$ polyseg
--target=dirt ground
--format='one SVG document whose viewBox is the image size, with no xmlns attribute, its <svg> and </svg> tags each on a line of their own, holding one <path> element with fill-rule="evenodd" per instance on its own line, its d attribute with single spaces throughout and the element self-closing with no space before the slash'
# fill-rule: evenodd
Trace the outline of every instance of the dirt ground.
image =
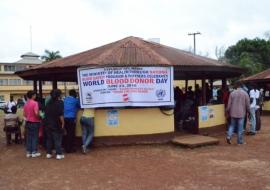
<svg viewBox="0 0 270 190">
<path fill-rule="evenodd" d="M 25 189 L 29 190 L 50 189 L 64 190 L 75 189 L 114 189 L 125 190 L 144 189 L 148 190 L 157 189 L 180 190 L 188 189 L 189 190 L 197 189 L 204 190 L 224 190 L 228 189 L 233 190 L 257 190 L 270 189 L 270 126 L 270 116 L 264 116 L 262 119 L 262 131 L 255 136 L 245 136 L 246 145 L 235 145 L 235 137 L 232 145 L 227 145 L 224 140 L 224 134 L 216 135 L 220 140 L 220 144 L 216 146 L 208 146 L 195 149 L 185 149 L 168 144 L 164 145 L 150 145 L 128 146 L 106 147 L 94 148 L 88 155 L 83 155 L 79 152 L 72 154 L 68 154 L 64 160 L 46 159 L 44 150 L 42 157 L 36 158 L 26 158 L 23 145 L 16 145 L 6 146 L 4 137 L 2 131 L 0 138 L 0 189 L 8 190 L 11 189 L 21 190 Z"/>
</svg>

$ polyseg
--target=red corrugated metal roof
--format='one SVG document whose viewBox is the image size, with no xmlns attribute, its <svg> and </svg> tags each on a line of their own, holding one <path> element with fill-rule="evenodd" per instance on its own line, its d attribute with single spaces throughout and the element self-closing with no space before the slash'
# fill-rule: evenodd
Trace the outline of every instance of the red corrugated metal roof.
<svg viewBox="0 0 270 190">
<path fill-rule="evenodd" d="M 34 67 L 35 68 L 43 68 L 62 67 L 77 66 L 75 67 L 90 65 L 156 65 L 185 65 L 190 66 L 194 65 L 225 66 L 234 67 L 234 66 L 221 63 L 216 60 L 200 56 L 196 56 L 191 53 L 170 47 L 152 42 L 146 41 L 140 38 L 136 37 L 128 37 L 121 40 L 93 49 L 80 53 L 63 58 L 59 59 Z"/>
<path fill-rule="evenodd" d="M 241 80 L 246 81 L 255 81 L 253 82 L 258 81 L 268 81 L 266 80 L 270 81 L 270 69 L 266 69 L 268 70 L 265 70 L 261 72 L 251 76 L 247 77 Z"/>
<path fill-rule="evenodd" d="M 49 77 L 44 75 L 49 75 L 53 72 L 55 75 L 70 71 L 70 73 L 74 73 L 76 68 L 84 66 L 127 66 L 174 66 L 179 74 L 179 71 L 200 72 L 201 71 L 208 72 L 212 72 L 212 77 L 222 76 L 217 71 L 225 75 L 221 77 L 239 76 L 243 71 L 239 67 L 232 65 L 220 62 L 216 60 L 200 56 L 181 50 L 160 44 L 147 41 L 137 37 L 128 37 L 121 40 L 96 48 L 87 51 L 49 62 L 33 67 L 29 70 L 17 72 L 18 75 L 25 79 L 48 79 Z M 201 75 L 208 77 L 206 72 Z M 61 80 L 64 80 L 65 76 L 61 76 Z M 199 74 L 193 77 L 198 79 Z M 75 76 L 71 79 L 75 81 Z M 65 71 L 61 70 L 65 67 Z M 185 75 L 190 75 L 187 72 Z"/>
</svg>

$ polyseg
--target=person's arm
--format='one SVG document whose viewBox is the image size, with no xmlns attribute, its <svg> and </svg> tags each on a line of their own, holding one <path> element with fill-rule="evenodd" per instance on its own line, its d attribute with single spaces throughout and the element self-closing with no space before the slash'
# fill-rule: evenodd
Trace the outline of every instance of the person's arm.
<svg viewBox="0 0 270 190">
<path fill-rule="evenodd" d="M 64 116 L 62 115 L 60 116 L 61 128 L 64 129 Z"/>
<path fill-rule="evenodd" d="M 232 99 L 231 101 L 231 95 L 230 93 L 227 106 L 226 111 L 226 112 L 230 113 L 229 112 L 231 108 Z"/>
<path fill-rule="evenodd" d="M 34 112 L 37 117 L 39 117 L 39 107 L 37 101 L 34 107 Z"/>
<path fill-rule="evenodd" d="M 250 112 L 250 99 L 247 93 L 245 97 L 246 108 L 248 115 Z"/>
<path fill-rule="evenodd" d="M 25 106 L 23 109 L 23 117 L 26 118 Z"/>
<path fill-rule="evenodd" d="M 77 105 L 78 109 L 82 108 L 80 106 L 80 101 L 81 100 L 77 99 Z"/>
<path fill-rule="evenodd" d="M 61 124 L 61 128 L 64 129 L 64 123 L 65 125 L 64 120 L 64 102 L 60 100 L 58 109 L 59 111 L 59 115 L 61 116 L 59 116 Z"/>
</svg>

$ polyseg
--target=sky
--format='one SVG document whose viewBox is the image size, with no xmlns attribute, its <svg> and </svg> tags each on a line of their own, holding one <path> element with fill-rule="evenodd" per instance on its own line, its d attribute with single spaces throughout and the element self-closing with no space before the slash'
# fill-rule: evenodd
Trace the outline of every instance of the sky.
<svg viewBox="0 0 270 190">
<path fill-rule="evenodd" d="M 187 34 L 199 31 L 202 34 L 196 36 L 196 49 L 199 54 L 215 58 L 215 47 L 228 47 L 235 44 L 239 40 L 245 38 L 252 39 L 256 37 L 263 38 L 266 31 L 270 31 L 270 0 L 45 0 L 0 0 L 0 62 L 14 62 L 20 59 L 20 56 L 25 53 L 31 51 L 31 40 L 32 42 L 32 52 L 43 56 L 45 48 L 51 51 L 59 51 L 63 57 L 84 51 L 131 36 L 140 37 L 144 39 L 155 38 L 160 38 L 160 43 L 180 49 L 187 50 L 193 47 L 193 37 Z"/>
</svg>

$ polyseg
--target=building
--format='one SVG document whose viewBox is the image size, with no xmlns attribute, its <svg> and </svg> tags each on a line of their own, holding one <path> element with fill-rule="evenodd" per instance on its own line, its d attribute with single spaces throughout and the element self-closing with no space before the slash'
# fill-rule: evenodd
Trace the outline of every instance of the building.
<svg viewBox="0 0 270 190">
<path fill-rule="evenodd" d="M 216 60 L 192 54 L 188 52 L 168 46 L 147 41 L 140 38 L 131 36 L 111 43 L 70 56 L 48 62 L 37 67 L 22 71 L 15 72 L 20 76 L 26 80 L 33 80 L 35 84 L 32 88 L 37 89 L 37 82 L 41 87 L 43 81 L 52 81 L 54 88 L 58 88 L 56 82 L 61 81 L 74 82 L 78 81 L 78 69 L 85 69 L 85 70 L 113 68 L 123 69 L 132 67 L 133 68 L 143 69 L 149 67 L 173 67 L 173 79 L 174 81 L 183 80 L 188 87 L 189 81 L 200 80 L 202 88 L 202 106 L 198 106 L 194 111 L 192 121 L 188 118 L 185 125 L 188 132 L 197 133 L 204 133 L 213 129 L 221 129 L 225 130 L 226 126 L 225 109 L 223 104 L 211 105 L 207 105 L 207 87 L 206 80 L 212 81 L 220 79 L 226 84 L 226 79 L 239 76 L 243 73 L 243 69 L 239 67 L 225 63 L 221 63 Z M 142 143 L 158 141 L 161 142 L 167 142 L 171 140 L 174 135 L 175 129 L 174 111 L 172 107 L 156 106 L 142 106 L 138 107 L 134 106 L 129 107 L 120 105 L 116 107 L 112 106 L 97 106 L 95 112 L 95 117 L 94 144 L 98 145 Z M 114 102 L 111 91 L 107 91 L 110 87 L 108 83 L 103 86 L 95 92 L 104 97 L 97 103 L 101 105 L 106 101 Z M 93 103 L 92 93 L 96 90 L 91 84 L 85 94 L 88 97 L 89 103 Z M 81 128 L 79 122 L 82 111 L 80 110 L 77 116 L 76 136 L 81 136 Z M 130 94 L 132 96 L 134 92 L 127 93 L 123 91 L 119 93 L 118 89 L 124 87 L 121 85 L 116 86 L 116 93 L 121 97 L 125 97 Z M 133 78 L 147 78 L 149 75 L 137 75 Z M 87 74 L 85 75 L 89 81 L 96 81 Z M 170 82 L 169 89 L 173 88 Z M 119 76 L 124 78 L 127 76 L 121 75 Z M 145 94 L 139 94 L 143 98 Z M 83 103 L 83 95 L 80 102 Z M 40 94 L 44 94 L 41 89 Z M 123 98 L 122 102 L 127 101 Z M 173 96 L 173 93 L 168 93 Z M 128 85 L 125 87 L 130 88 Z"/>
<path fill-rule="evenodd" d="M 23 70 L 42 64 L 42 60 L 39 59 L 40 56 L 31 52 L 29 52 L 22 55 L 20 60 L 17 61 L 12 63 L 1 63 L 0 61 L 0 100 L 3 101 L 8 101 L 12 95 L 15 101 L 16 101 L 21 98 L 23 98 L 27 91 L 33 89 L 33 81 L 24 80 L 14 73 L 14 72 Z M 72 82 L 58 82 L 58 88 L 62 90 L 66 94 L 68 89 L 77 89 L 77 87 L 76 83 Z M 43 91 L 44 95 L 50 94 L 49 93 L 52 88 L 52 83 L 48 81 L 43 81 Z"/>
</svg>

